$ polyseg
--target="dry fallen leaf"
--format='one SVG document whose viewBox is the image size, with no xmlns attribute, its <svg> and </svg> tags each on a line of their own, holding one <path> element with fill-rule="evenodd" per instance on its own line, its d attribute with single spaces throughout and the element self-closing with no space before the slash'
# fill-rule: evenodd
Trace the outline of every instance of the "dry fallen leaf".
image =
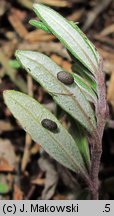
<svg viewBox="0 0 114 216">
<path fill-rule="evenodd" d="M 38 162 L 40 169 L 44 172 L 45 172 L 46 177 L 45 178 L 45 183 L 44 188 L 42 192 L 42 198 L 43 200 L 47 200 L 52 198 L 55 192 L 57 186 L 58 180 L 58 174 L 55 168 L 54 160 L 49 157 L 48 154 L 47 155 L 44 151 L 42 157 L 41 156 Z M 53 160 L 53 164 L 52 162 Z"/>
<path fill-rule="evenodd" d="M 11 122 L 5 122 L 7 121 L 0 120 L 0 133 L 6 131 L 10 131 L 14 129 L 14 127 L 9 123 Z"/>
<path fill-rule="evenodd" d="M 40 150 L 41 146 L 39 144 L 35 143 L 34 145 L 30 150 L 31 155 L 33 155 L 37 154 Z"/>
<path fill-rule="evenodd" d="M 111 24 L 111 25 L 102 30 L 103 31 L 99 34 L 102 36 L 106 36 L 110 34 L 114 33 L 114 24 Z"/>
<path fill-rule="evenodd" d="M 31 32 L 25 36 L 25 39 L 30 42 L 33 43 L 33 42 L 48 41 L 53 41 L 51 40 L 55 39 L 55 36 L 50 34 L 48 34 L 43 31 L 42 30 L 42 34 L 41 35 L 41 30 L 35 30 Z"/>
<path fill-rule="evenodd" d="M 8 139 L 0 139 L 0 158 L 2 163 L 1 165 L 1 169 L 3 169 L 3 163 L 4 165 L 4 169 L 8 168 L 10 170 L 14 169 L 12 168 L 16 166 L 16 156 L 13 145 L 12 144 Z"/>
<path fill-rule="evenodd" d="M 55 54 L 52 54 L 51 57 L 51 59 L 59 65 L 61 66 L 62 64 L 63 59 L 59 56 Z"/>
<path fill-rule="evenodd" d="M 23 198 L 23 193 L 19 187 L 15 184 L 14 186 L 13 199 L 14 200 L 22 200 Z"/>
<path fill-rule="evenodd" d="M 66 195 L 65 195 L 58 194 L 54 196 L 53 199 L 54 200 L 67 200 L 68 199 Z"/>
<path fill-rule="evenodd" d="M 13 172 L 14 171 L 14 167 L 8 164 L 8 161 L 2 157 L 0 157 L 0 172 Z"/>
<path fill-rule="evenodd" d="M 71 68 L 71 64 L 65 60 L 64 60 L 62 64 L 62 67 L 66 70 L 70 72 L 72 72 Z"/>
<path fill-rule="evenodd" d="M 8 16 L 9 21 L 15 30 L 21 38 L 25 38 L 25 37 L 28 33 L 27 29 L 25 27 L 21 21 L 22 20 L 19 20 L 15 14 L 12 14 Z"/>
<path fill-rule="evenodd" d="M 70 1 L 64 0 L 38 0 L 40 1 L 35 1 L 42 4 L 46 4 L 50 6 L 63 7 L 70 7 L 71 5 Z"/>
<path fill-rule="evenodd" d="M 41 186 L 45 184 L 45 179 L 43 178 L 37 178 L 33 180 L 32 179 L 32 184 L 39 185 Z"/>
</svg>

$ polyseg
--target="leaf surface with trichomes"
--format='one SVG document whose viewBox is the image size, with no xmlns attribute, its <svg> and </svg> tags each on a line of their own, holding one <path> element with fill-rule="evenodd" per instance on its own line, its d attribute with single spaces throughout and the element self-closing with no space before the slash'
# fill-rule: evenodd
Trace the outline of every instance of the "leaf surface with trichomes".
<svg viewBox="0 0 114 216">
<path fill-rule="evenodd" d="M 76 83 L 83 91 L 85 95 L 85 96 L 88 100 L 89 101 L 93 103 L 96 103 L 97 99 L 97 97 L 95 93 L 91 87 L 91 85 L 85 80 L 80 76 L 78 74 L 74 74 L 73 72 L 73 76 Z"/>
<path fill-rule="evenodd" d="M 81 154 L 84 160 L 85 164 L 86 165 L 89 170 L 90 168 L 91 163 L 90 160 L 90 153 L 89 149 L 87 136 L 85 131 L 81 125 L 77 124 L 77 122 L 71 121 L 71 125 L 69 129 L 69 131 L 73 138 L 76 142 L 77 144 Z M 74 129 L 75 127 L 75 131 Z"/>
<path fill-rule="evenodd" d="M 84 162 L 81 155 L 77 145 L 76 143 L 66 129 L 64 128 L 53 114 L 38 102 L 31 97 L 23 93 L 21 93 L 17 91 L 10 90 L 4 92 L 4 99 L 6 104 L 15 117 L 17 118 L 25 130 L 26 131 L 30 134 L 33 140 L 38 143 L 54 158 L 59 162 L 73 171 L 78 173 L 82 173 L 83 175 L 86 173 L 86 169 L 84 165 Z M 49 119 L 57 124 L 57 131 L 53 132 L 43 127 L 42 122 L 43 119 Z"/>
<path fill-rule="evenodd" d="M 27 51 L 17 51 L 16 54 L 17 59 L 19 60 L 22 65 L 27 71 L 28 73 L 32 75 L 34 79 L 40 83 L 52 96 L 55 101 L 67 112 L 74 118 L 80 122 L 88 131 L 92 131 L 95 129 L 96 125 L 96 121 L 94 115 L 94 113 L 91 107 L 91 106 L 78 86 L 75 82 L 72 85 L 68 86 L 64 84 L 57 79 L 57 75 L 60 71 L 64 70 L 54 62 L 48 57 L 43 54 L 37 52 Z"/>
<path fill-rule="evenodd" d="M 77 59 L 84 65 L 94 74 L 96 73 L 99 67 L 99 56 L 93 45 L 91 43 L 83 33 L 78 27 L 76 24 L 75 29 L 70 22 L 55 11 L 52 9 L 46 6 L 39 4 L 34 4 L 33 7 L 34 10 L 37 15 L 45 25 L 61 42 L 71 53 L 76 59 Z"/>
<path fill-rule="evenodd" d="M 77 61 L 77 62 L 72 65 L 72 71 L 76 74 L 80 75 L 87 83 L 88 81 L 88 83 L 95 92 L 97 93 L 97 86 L 94 78 L 86 68 Z"/>
<path fill-rule="evenodd" d="M 43 30 L 48 33 L 51 33 L 47 27 L 46 28 L 46 24 L 45 26 L 42 22 L 35 20 L 30 20 L 29 23 L 35 27 Z"/>
</svg>

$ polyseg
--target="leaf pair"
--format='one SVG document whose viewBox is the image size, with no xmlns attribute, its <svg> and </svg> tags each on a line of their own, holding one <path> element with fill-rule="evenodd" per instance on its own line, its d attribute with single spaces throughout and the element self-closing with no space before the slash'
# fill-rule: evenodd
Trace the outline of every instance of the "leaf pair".
<svg viewBox="0 0 114 216">
<path fill-rule="evenodd" d="M 96 77 L 99 67 L 100 58 L 99 54 L 94 46 L 88 39 L 85 34 L 81 31 L 77 25 L 71 21 L 69 21 L 53 10 L 43 5 L 36 4 L 35 3 L 33 7 L 35 12 L 41 20 L 43 22 L 39 22 L 35 20 L 31 20 L 30 23 L 36 27 L 39 28 L 43 29 L 45 31 L 53 34 L 61 41 L 68 51 L 72 56 L 76 62 L 77 68 L 78 66 L 77 70 L 80 70 L 79 65 L 78 63 L 77 65 L 77 60 L 84 66 L 89 70 L 89 74 L 91 73 L 93 77 Z M 96 102 L 95 98 L 96 96 L 92 90 L 91 91 L 91 86 L 88 90 L 88 85 L 85 84 L 83 89 L 87 98 L 90 101 L 94 103 Z M 82 87 L 82 85 L 80 86 L 79 80 L 75 79 L 75 80 L 80 87 Z M 95 80 L 91 83 L 95 86 L 96 85 Z M 85 71 L 81 72 L 83 73 L 84 72 L 85 74 Z"/>
<path fill-rule="evenodd" d="M 28 96 L 18 92 L 12 91 L 6 91 L 4 95 L 5 101 L 9 108 L 13 114 L 19 121 L 24 128 L 31 136 L 34 141 L 39 142 L 46 151 L 50 154 L 58 161 L 67 167 L 74 171 L 78 173 L 85 173 L 85 169 L 84 162 L 81 155 L 78 147 L 80 140 L 78 140 L 78 135 L 74 142 L 70 134 L 64 129 L 53 115 L 37 102 Z M 86 118 L 84 115 L 84 111 L 79 115 L 83 106 L 84 100 L 87 105 L 88 109 L 88 116 L 92 110 L 89 104 L 85 98 L 76 84 L 74 83 L 72 87 L 65 86 L 64 84 L 57 80 L 57 73 L 62 70 L 59 66 L 46 56 L 40 53 L 28 51 L 17 51 L 16 54 L 18 60 L 28 72 L 30 74 L 44 87 L 63 108 L 76 119 L 84 122 L 85 117 L 85 127 L 86 125 Z M 58 134 L 53 133 L 42 127 L 41 122 L 44 118 L 49 118 L 57 123 L 59 130 Z M 81 98 L 82 96 L 82 100 L 77 100 L 77 97 Z M 88 129 L 89 127 L 89 121 L 91 122 L 88 117 Z M 78 103 L 81 102 L 81 105 Z"/>
<path fill-rule="evenodd" d="M 93 110 L 89 102 L 90 101 L 94 103 L 97 99 L 95 91 L 96 87 L 94 81 L 90 78 L 95 76 L 95 74 L 98 69 L 99 60 L 99 56 L 94 47 L 84 34 L 80 30 L 78 27 L 73 25 L 64 18 L 57 13 L 51 9 L 43 5 L 35 4 L 34 9 L 36 13 L 42 22 L 32 21 L 33 25 L 55 35 L 64 45 L 78 61 L 80 61 L 90 72 L 90 77 L 84 72 L 88 77 L 87 83 L 84 83 L 84 79 L 77 74 L 73 74 L 75 82 L 68 86 L 58 80 L 57 77 L 58 72 L 64 70 L 54 62 L 48 57 L 42 54 L 37 52 L 25 51 L 17 51 L 16 56 L 21 64 L 34 79 L 44 87 L 58 104 L 68 113 L 76 120 L 78 120 L 91 134 L 96 128 L 96 122 Z M 24 128 L 31 136 L 35 142 L 39 142 L 46 151 L 58 161 L 75 172 L 80 173 L 85 176 L 87 171 L 82 156 L 86 150 L 86 159 L 90 164 L 89 158 L 89 154 L 87 146 L 87 139 L 83 136 L 78 136 L 78 132 L 75 141 L 65 128 L 61 125 L 54 115 L 51 113 L 36 101 L 30 97 L 24 94 L 14 91 L 6 91 L 4 94 L 4 98 L 7 105 L 13 114 L 20 122 Z M 58 128 L 58 132 L 54 133 L 48 130 L 42 126 L 41 121 L 46 118 L 50 119 L 57 123 Z M 89 81 L 93 82 L 92 87 Z M 79 147 L 79 143 L 81 143 L 81 148 Z"/>
</svg>

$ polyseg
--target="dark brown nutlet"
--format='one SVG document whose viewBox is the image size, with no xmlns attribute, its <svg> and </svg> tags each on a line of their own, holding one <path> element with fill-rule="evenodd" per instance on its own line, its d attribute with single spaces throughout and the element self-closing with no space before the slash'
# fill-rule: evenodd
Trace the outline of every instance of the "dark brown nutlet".
<svg viewBox="0 0 114 216">
<path fill-rule="evenodd" d="M 51 131 L 53 131 L 57 130 L 57 124 L 53 121 L 49 119 L 43 119 L 41 122 L 42 126 L 47 129 Z"/>
<path fill-rule="evenodd" d="M 59 71 L 61 72 L 58 72 L 57 76 L 58 80 L 67 85 L 69 85 L 73 84 L 74 80 L 73 76 L 68 72 L 64 71 Z"/>
</svg>

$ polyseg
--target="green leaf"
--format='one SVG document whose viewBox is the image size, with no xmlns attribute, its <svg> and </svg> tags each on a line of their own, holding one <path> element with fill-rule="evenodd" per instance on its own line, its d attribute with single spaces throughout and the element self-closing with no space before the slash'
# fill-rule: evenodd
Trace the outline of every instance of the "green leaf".
<svg viewBox="0 0 114 216">
<path fill-rule="evenodd" d="M 91 87 L 88 83 L 89 82 L 85 82 L 87 81 L 83 79 L 83 78 L 76 74 L 73 74 L 74 79 L 77 84 L 84 92 L 85 96 L 90 102 L 95 103 L 96 103 L 97 99 L 97 97 L 95 93 Z"/>
<path fill-rule="evenodd" d="M 43 30 L 46 32 L 51 33 L 50 31 L 46 26 L 46 25 L 41 22 L 40 22 L 36 20 L 30 20 L 29 23 L 35 27 Z"/>
<path fill-rule="evenodd" d="M 79 141 L 79 145 L 78 146 L 83 157 L 86 164 L 89 169 L 90 167 L 90 163 L 91 165 L 90 160 L 90 156 L 88 144 L 87 138 L 84 134 L 83 132 L 82 134 L 80 130 L 80 135 L 81 141 Z M 79 135 L 78 136 L 79 138 Z"/>
<path fill-rule="evenodd" d="M 20 68 L 20 65 L 18 61 L 16 60 L 9 60 L 9 63 L 12 68 L 16 69 Z"/>
<path fill-rule="evenodd" d="M 25 51 L 17 51 L 16 54 L 17 59 L 19 60 L 22 65 L 27 71 L 28 73 L 32 75 L 34 79 L 40 83 L 52 96 L 55 101 L 67 112 L 74 118 L 80 122 L 88 131 L 92 131 L 95 129 L 96 125 L 96 119 L 95 121 L 94 113 L 88 101 L 87 101 L 85 97 L 78 86 L 75 82 L 72 85 L 68 86 L 64 84 L 57 79 L 57 73 L 64 70 L 60 67 L 48 57 L 42 54 L 37 52 Z"/>
<path fill-rule="evenodd" d="M 64 17 L 63 17 L 59 14 L 50 8 L 46 6 L 38 4 L 34 4 L 33 6 L 34 10 L 37 15 L 41 20 L 48 28 L 64 45 L 72 54 L 76 59 L 77 59 L 87 68 L 94 74 L 97 72 L 99 65 L 98 59 L 96 56 L 96 52 L 94 48 L 91 44 L 79 29 L 77 25 L 75 29 Z"/>
<path fill-rule="evenodd" d="M 85 79 L 86 83 L 87 81 L 88 83 L 95 92 L 97 92 L 97 86 L 93 76 L 92 76 L 88 70 L 84 67 L 82 67 L 84 66 L 78 63 L 80 62 L 77 62 L 73 64 L 72 67 L 72 71 L 78 74 L 84 79 Z"/>
<path fill-rule="evenodd" d="M 81 173 L 84 175 L 86 171 L 82 157 L 76 144 L 72 137 L 68 132 L 60 123 L 52 113 L 39 103 L 31 97 L 25 94 L 15 91 L 9 90 L 11 91 L 5 91 L 4 94 L 4 99 L 6 104 L 15 117 L 17 118 L 25 130 L 26 131 L 30 134 L 33 140 L 38 143 L 54 158 L 59 162 L 62 164 L 75 172 Z M 47 118 L 53 121 L 57 124 L 58 129 L 56 132 L 52 132 L 47 129 L 43 127 L 41 123 L 43 119 L 47 119 Z"/>
<path fill-rule="evenodd" d="M 90 155 L 88 143 L 87 136 L 84 130 L 81 125 L 77 124 L 77 122 L 75 122 L 71 121 L 71 126 L 69 130 L 70 133 L 76 142 L 78 146 L 79 149 L 84 161 L 86 166 L 89 171 L 91 163 L 90 159 Z"/>
<path fill-rule="evenodd" d="M 0 182 L 0 194 L 5 194 L 9 192 L 9 188 L 7 184 L 5 183 Z"/>
<path fill-rule="evenodd" d="M 98 63 L 99 63 L 100 59 L 100 56 L 96 48 L 93 44 L 81 30 L 73 21 L 71 24 L 74 28 L 75 30 L 79 32 L 79 33 L 83 38 L 86 42 L 93 53 L 95 58 Z"/>
</svg>

